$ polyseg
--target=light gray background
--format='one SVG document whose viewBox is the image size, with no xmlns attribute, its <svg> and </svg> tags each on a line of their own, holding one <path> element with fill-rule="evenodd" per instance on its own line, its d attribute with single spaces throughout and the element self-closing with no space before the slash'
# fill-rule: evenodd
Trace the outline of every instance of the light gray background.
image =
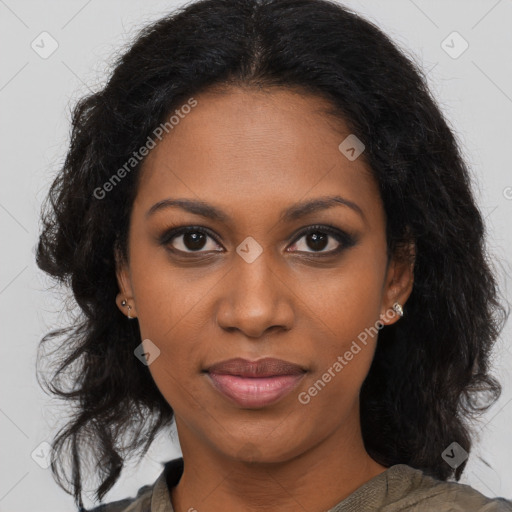
<svg viewBox="0 0 512 512">
<path fill-rule="evenodd" d="M 0 46 L 3 58 L 0 73 L 0 149 L 2 184 L 0 191 L 0 224 L 2 247 L 0 274 L 1 351 L 0 366 L 1 383 L 0 414 L 1 447 L 0 512 L 69 512 L 74 510 L 72 499 L 54 483 L 49 470 L 41 468 L 30 455 L 35 451 L 44 457 L 44 441 L 49 441 L 66 412 L 41 391 L 35 379 L 35 352 L 41 336 L 61 321 L 59 296 L 46 290 L 49 283 L 35 265 L 34 250 L 39 230 L 39 209 L 52 177 L 63 160 L 69 138 L 69 109 L 81 95 L 103 86 L 112 57 L 127 45 L 140 27 L 170 11 L 183 2 L 161 1 L 50 0 L 46 1 L 0 0 Z M 497 260 L 502 290 L 508 295 L 512 241 L 512 174 L 510 170 L 512 103 L 512 30 L 512 3 L 508 0 L 453 1 L 399 0 L 350 1 L 344 2 L 380 26 L 429 72 L 429 83 L 460 141 L 475 178 L 478 197 L 490 234 L 489 245 Z M 472 453 L 463 480 L 488 496 L 512 497 L 512 442 L 509 429 L 512 422 L 511 330 L 509 321 L 495 352 L 495 372 L 505 388 L 502 398 L 482 419 L 477 428 L 481 439 Z M 160 436 L 141 466 L 126 468 L 107 501 L 132 496 L 140 486 L 153 482 L 160 472 L 159 462 L 179 456 L 179 448 Z M 456 60 L 448 55 L 440 44 L 455 30 L 469 43 L 469 48 Z M 31 48 L 31 44 L 45 30 L 58 42 L 58 49 L 45 60 Z M 447 41 L 454 52 L 461 48 L 461 40 Z M 478 460 L 480 454 L 491 467 Z"/>
</svg>

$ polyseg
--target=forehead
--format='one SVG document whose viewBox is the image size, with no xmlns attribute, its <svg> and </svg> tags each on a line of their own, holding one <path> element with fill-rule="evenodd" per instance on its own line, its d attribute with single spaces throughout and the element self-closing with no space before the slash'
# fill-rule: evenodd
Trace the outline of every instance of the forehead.
<svg viewBox="0 0 512 512">
<path fill-rule="evenodd" d="M 376 205 L 380 200 L 377 186 L 363 155 L 352 162 L 340 151 L 339 146 L 350 133 L 343 121 L 327 113 L 331 106 L 324 99 L 287 89 L 273 89 L 261 90 L 232 88 L 211 91 L 195 96 L 196 106 L 179 116 L 179 121 L 148 155 L 143 166 L 136 202 L 149 205 L 168 197 L 188 197 L 226 206 L 225 210 L 250 206 L 257 211 L 259 207 L 272 208 L 304 199 L 336 193 L 356 202 Z"/>
</svg>

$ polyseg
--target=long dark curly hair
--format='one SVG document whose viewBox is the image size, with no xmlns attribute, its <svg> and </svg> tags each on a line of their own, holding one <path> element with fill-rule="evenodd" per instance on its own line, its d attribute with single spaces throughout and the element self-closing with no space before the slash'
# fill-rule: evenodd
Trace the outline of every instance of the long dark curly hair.
<svg viewBox="0 0 512 512">
<path fill-rule="evenodd" d="M 42 213 L 43 225 L 37 249 L 37 265 L 61 284 L 69 286 L 78 307 L 69 327 L 50 332 L 40 342 L 38 354 L 52 341 L 62 341 L 50 354 L 54 372 L 40 385 L 74 405 L 70 419 L 54 437 L 51 467 L 55 480 L 82 506 L 83 483 L 89 472 L 99 478 L 95 495 L 100 501 L 118 479 L 126 461 L 137 455 L 142 459 L 159 431 L 172 425 L 173 411 L 155 384 L 147 367 L 141 364 L 132 352 L 141 341 L 137 320 L 129 322 L 117 308 L 116 251 L 126 258 L 129 217 L 136 190 L 140 162 L 104 195 L 105 184 L 186 99 L 216 85 L 256 88 L 288 87 L 328 100 L 333 114 L 341 118 L 366 146 L 364 155 L 380 189 L 386 215 L 388 252 L 395 254 L 409 241 L 415 242 L 414 286 L 401 321 L 381 329 L 373 363 L 360 393 L 362 434 L 368 454 L 382 465 L 407 464 L 439 479 L 460 478 L 466 463 L 453 470 L 440 455 L 455 440 L 469 453 L 471 446 L 471 420 L 498 400 L 502 387 L 489 373 L 491 350 L 509 313 L 500 295 L 485 244 L 485 226 L 471 189 L 471 178 L 455 138 L 427 86 L 424 71 L 373 24 L 335 2 L 327 0 L 202 0 L 190 3 L 142 30 L 131 47 L 119 57 L 104 89 L 81 99 L 73 110 L 70 146 L 65 161 L 52 185 Z"/>
</svg>

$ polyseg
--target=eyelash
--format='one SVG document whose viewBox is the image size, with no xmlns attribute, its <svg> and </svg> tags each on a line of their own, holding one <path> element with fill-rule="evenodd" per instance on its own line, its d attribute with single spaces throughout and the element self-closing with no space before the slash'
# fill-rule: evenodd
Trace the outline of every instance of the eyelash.
<svg viewBox="0 0 512 512">
<path fill-rule="evenodd" d="M 332 226 L 326 225 L 312 225 L 304 229 L 297 234 L 291 245 L 295 245 L 300 239 L 312 233 L 321 233 L 326 234 L 334 238 L 340 244 L 337 248 L 326 252 L 304 251 L 296 251 L 298 252 L 317 257 L 334 256 L 358 243 L 355 237 Z M 169 229 L 159 237 L 159 243 L 164 246 L 171 252 L 176 254 L 197 255 L 204 254 L 204 251 L 194 251 L 188 252 L 169 247 L 174 238 L 187 233 L 199 233 L 207 235 L 214 240 L 216 244 L 221 245 L 214 234 L 210 230 L 200 226 L 182 226 L 184 227 L 173 228 Z M 213 251 L 217 253 L 222 251 Z"/>
</svg>

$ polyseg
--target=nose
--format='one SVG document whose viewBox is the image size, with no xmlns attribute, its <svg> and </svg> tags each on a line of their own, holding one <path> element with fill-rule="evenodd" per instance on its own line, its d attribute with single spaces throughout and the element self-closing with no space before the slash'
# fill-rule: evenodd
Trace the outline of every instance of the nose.
<svg viewBox="0 0 512 512">
<path fill-rule="evenodd" d="M 260 338 L 275 330 L 289 330 L 293 327 L 294 318 L 293 297 L 295 296 L 285 276 L 278 270 L 277 266 L 271 267 L 270 259 L 265 251 L 254 261 L 249 263 L 236 254 L 233 267 L 224 278 L 219 289 L 220 296 L 218 302 L 216 316 L 218 325 L 223 329 L 230 332 L 239 331 L 249 338 Z"/>
</svg>

